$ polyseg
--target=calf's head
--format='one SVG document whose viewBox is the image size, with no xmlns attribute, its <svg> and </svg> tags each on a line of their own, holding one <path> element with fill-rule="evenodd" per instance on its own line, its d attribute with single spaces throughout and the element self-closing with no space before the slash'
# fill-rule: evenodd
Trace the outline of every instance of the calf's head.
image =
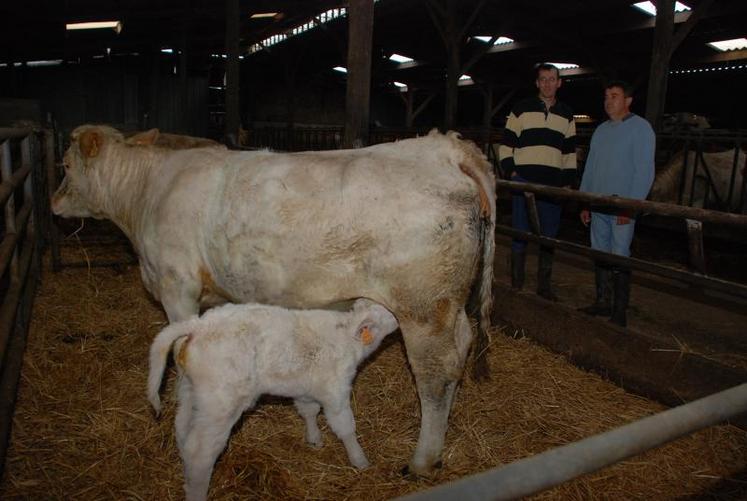
<svg viewBox="0 0 747 501">
<path fill-rule="evenodd" d="M 353 325 L 355 328 L 354 334 L 355 340 L 363 346 L 363 357 L 367 356 L 377 349 L 384 337 L 398 329 L 398 324 L 397 320 L 389 310 L 377 303 L 365 298 L 360 298 L 354 303 L 353 310 L 353 316 L 354 320 Z"/>
</svg>

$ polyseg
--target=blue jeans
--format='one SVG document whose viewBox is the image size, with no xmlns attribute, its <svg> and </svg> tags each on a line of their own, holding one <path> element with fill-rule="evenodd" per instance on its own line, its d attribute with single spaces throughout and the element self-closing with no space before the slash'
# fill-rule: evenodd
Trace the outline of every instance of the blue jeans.
<svg viewBox="0 0 747 501">
<path fill-rule="evenodd" d="M 561 217 L 562 206 L 547 199 L 536 198 L 536 202 L 540 227 L 540 231 L 541 235 L 553 238 L 557 236 L 559 229 Z M 512 224 L 513 228 L 524 231 L 531 231 L 530 226 L 527 208 L 527 202 L 522 192 L 513 192 L 512 199 Z M 527 244 L 526 240 L 513 239 L 511 247 L 513 251 L 521 252 L 525 251 Z M 511 180 L 519 182 L 528 182 L 519 176 L 514 176 Z"/>
<path fill-rule="evenodd" d="M 631 218 L 629 224 L 617 224 L 617 215 L 595 212 L 591 212 L 591 246 L 593 249 L 628 257 L 630 256 L 630 246 L 634 234 L 635 224 L 635 219 Z"/>
</svg>

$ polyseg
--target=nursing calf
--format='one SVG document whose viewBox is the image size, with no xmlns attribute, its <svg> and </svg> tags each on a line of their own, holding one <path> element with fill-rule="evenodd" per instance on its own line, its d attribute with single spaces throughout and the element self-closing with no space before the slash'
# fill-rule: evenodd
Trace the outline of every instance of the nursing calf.
<svg viewBox="0 0 747 501">
<path fill-rule="evenodd" d="M 204 308 L 227 302 L 271 304 L 288 308 L 318 308 L 365 296 L 391 310 L 399 322 L 421 403 L 421 426 L 417 446 L 408 467 L 416 474 L 429 473 L 440 460 L 454 393 L 474 334 L 465 307 L 472 292 L 481 319 L 476 353 L 484 356 L 492 301 L 495 219 L 495 189 L 492 167 L 474 144 L 460 140 L 458 134 L 432 132 L 428 136 L 352 150 L 288 153 L 261 151 L 230 151 L 223 148 L 172 150 L 148 144 L 131 144 L 111 127 L 86 125 L 76 128 L 64 159 L 66 179 L 53 198 L 52 211 L 61 216 L 91 216 L 111 219 L 128 236 L 139 257 L 143 285 L 162 303 L 170 322 L 188 319 Z"/>
<path fill-rule="evenodd" d="M 350 461 L 356 468 L 366 468 L 369 463 L 355 436 L 355 422 L 350 406 L 350 392 L 357 365 L 378 347 L 384 337 L 398 328 L 397 320 L 387 309 L 366 299 L 358 299 L 350 312 L 322 310 L 294 310 L 262 305 L 228 305 L 210 310 L 201 317 L 169 325 L 157 336 L 151 347 L 148 396 L 156 412 L 160 412 L 159 390 L 167 356 L 176 341 L 175 358 L 180 374 L 177 391 L 179 404 L 175 422 L 177 441 L 184 466 L 186 496 L 188 500 L 205 500 L 215 460 L 226 445 L 231 429 L 243 412 L 254 406 L 261 394 L 269 394 L 292 398 L 306 425 L 306 440 L 317 447 L 322 445 L 321 433 L 316 421 L 321 405 L 330 427 L 345 446 Z"/>
</svg>

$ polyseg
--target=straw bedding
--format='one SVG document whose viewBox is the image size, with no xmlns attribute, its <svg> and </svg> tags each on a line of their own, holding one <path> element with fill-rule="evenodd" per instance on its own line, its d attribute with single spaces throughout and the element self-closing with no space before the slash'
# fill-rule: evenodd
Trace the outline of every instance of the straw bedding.
<svg viewBox="0 0 747 501">
<path fill-rule="evenodd" d="M 374 466 L 362 472 L 350 468 L 342 445 L 319 418 L 326 444 L 318 451 L 303 444 L 303 423 L 288 400 L 268 398 L 239 422 L 226 450 L 217 463 L 211 486 L 212 499 L 387 499 L 515 460 L 598 433 L 663 410 L 663 406 L 630 394 L 595 375 L 585 373 L 503 326 L 493 331 L 490 354 L 492 381 L 478 385 L 466 379 L 457 396 L 444 451 L 444 467 L 432 479 L 406 480 L 400 474 L 415 446 L 419 425 L 418 402 L 400 335 L 390 336 L 381 350 L 364 365 L 355 383 L 353 402 L 360 442 Z M 142 287 L 137 266 L 117 268 L 66 269 L 58 273 L 46 271 L 35 303 L 8 455 L 0 490 L 2 499 L 182 499 L 181 465 L 174 440 L 174 370 L 170 369 L 164 391 L 165 414 L 156 420 L 145 398 L 148 344 L 165 323 L 165 315 Z M 734 426 L 714 427 L 538 495 L 537 499 L 671 499 L 689 495 L 737 499 L 747 498 L 747 434 Z M 64 250 L 67 254 L 79 252 L 75 247 Z"/>
</svg>

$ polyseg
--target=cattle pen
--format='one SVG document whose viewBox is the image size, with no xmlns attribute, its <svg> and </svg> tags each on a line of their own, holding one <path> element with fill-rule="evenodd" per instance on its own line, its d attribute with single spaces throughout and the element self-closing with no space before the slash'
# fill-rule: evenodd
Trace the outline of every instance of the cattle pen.
<svg viewBox="0 0 747 501">
<path fill-rule="evenodd" d="M 399 473 L 417 439 L 417 399 L 400 337 L 390 338 L 357 377 L 352 400 L 361 442 L 374 466 L 359 473 L 346 464 L 345 451 L 321 422 L 326 445 L 317 451 L 302 444 L 303 425 L 285 400 L 267 398 L 238 424 L 228 448 L 217 464 L 211 499 L 387 499 L 420 491 L 474 474 L 577 442 L 665 411 L 663 404 L 625 391 L 622 387 L 651 396 L 672 406 L 701 397 L 740 379 L 746 361 L 735 356 L 725 361 L 694 346 L 673 350 L 663 345 L 645 347 L 646 357 L 661 356 L 660 380 L 646 372 L 648 387 L 611 363 L 605 368 L 587 360 L 579 344 L 565 347 L 546 343 L 566 358 L 548 351 L 536 341 L 573 342 L 567 331 L 578 327 L 599 346 L 616 345 L 638 357 L 635 346 L 641 343 L 636 323 L 625 337 L 616 329 L 572 315 L 567 307 L 546 304 L 529 295 L 507 292 L 502 274 L 502 255 L 496 255 L 496 328 L 491 335 L 489 358 L 493 371 L 491 382 L 479 384 L 465 378 L 457 397 L 444 454 L 444 468 L 432 478 L 407 479 Z M 72 233 L 59 248 L 62 266 L 58 273 L 46 273 L 37 293 L 11 437 L 0 491 L 5 499 L 42 497 L 172 499 L 181 498 L 181 472 L 173 437 L 173 370 L 168 374 L 165 415 L 156 421 L 145 400 L 146 355 L 150 340 L 166 322 L 163 312 L 142 287 L 130 250 L 94 233 L 94 240 L 79 239 L 73 224 Z M 722 424 L 698 431 L 669 444 L 537 494 L 537 499 L 640 498 L 668 499 L 709 495 L 729 500 L 744 498 L 747 439 L 743 428 Z M 718 289 L 717 293 L 741 297 L 744 286 L 676 268 L 664 270 L 662 280 Z M 712 223 L 743 224 L 743 218 L 654 203 L 646 208 Z M 649 274 L 661 271 L 656 263 L 624 262 Z M 541 193 L 543 188 L 500 181 L 502 187 Z M 741 411 L 741 396 L 734 410 L 693 428 L 714 424 Z M 33 165 L 38 170 L 50 168 L 41 156 Z M 703 247 L 702 234 L 695 230 L 690 238 Z M 715 375 L 700 386 L 693 383 L 704 374 Z M 564 251 L 577 244 L 550 241 Z M 596 372 L 587 372 L 567 363 L 567 358 Z M 52 256 L 45 256 L 44 268 L 52 266 Z M 613 201 L 623 206 L 637 202 Z M 566 287 L 581 289 L 576 281 Z"/>
</svg>

